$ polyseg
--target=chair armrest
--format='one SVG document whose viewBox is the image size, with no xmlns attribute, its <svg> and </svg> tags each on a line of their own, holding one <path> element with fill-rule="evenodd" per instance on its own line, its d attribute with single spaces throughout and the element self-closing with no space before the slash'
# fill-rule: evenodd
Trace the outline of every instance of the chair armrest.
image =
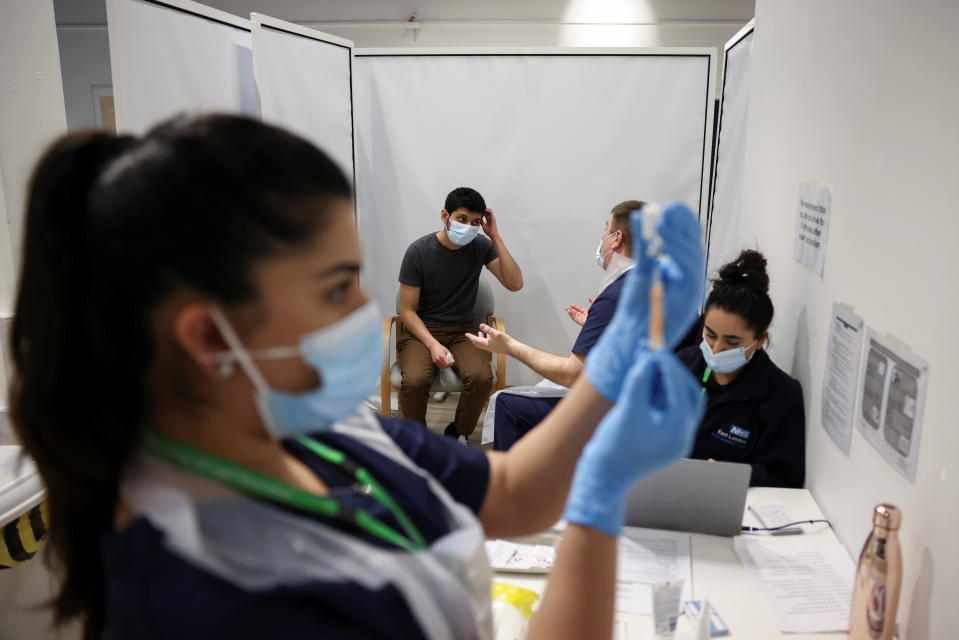
<svg viewBox="0 0 959 640">
<path fill-rule="evenodd" d="M 497 370 L 495 390 L 499 391 L 504 389 L 506 385 L 506 366 L 507 358 L 505 354 L 497 353 L 496 358 Z M 487 324 L 498 331 L 506 332 L 504 318 L 497 316 L 489 315 L 487 318 Z"/>
<path fill-rule="evenodd" d="M 381 376 L 380 384 L 381 406 L 381 414 L 386 417 L 390 417 L 391 413 L 391 399 L 390 395 L 391 391 L 390 377 L 391 359 L 389 354 L 390 338 L 391 331 L 395 322 L 398 340 L 398 334 L 401 323 L 399 316 L 388 316 L 384 318 L 383 331 L 383 338 L 386 349 L 386 356 Z"/>
</svg>

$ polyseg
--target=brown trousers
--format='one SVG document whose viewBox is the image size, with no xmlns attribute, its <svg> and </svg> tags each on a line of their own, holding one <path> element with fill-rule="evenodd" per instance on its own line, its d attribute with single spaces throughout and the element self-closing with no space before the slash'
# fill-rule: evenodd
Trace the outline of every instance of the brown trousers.
<svg viewBox="0 0 959 640">
<path fill-rule="evenodd" d="M 464 384 L 455 414 L 455 425 L 460 435 L 469 435 L 474 431 L 485 403 L 489 397 L 493 386 L 493 376 L 491 366 L 491 354 L 474 346 L 463 334 L 472 330 L 470 326 L 450 326 L 446 327 L 428 327 L 432 336 L 452 353 L 455 361 L 452 367 Z M 437 369 L 431 358 L 429 349 L 403 326 L 397 345 L 402 378 L 402 383 L 399 395 L 400 416 L 426 424 L 426 408 L 430 387 Z"/>
</svg>

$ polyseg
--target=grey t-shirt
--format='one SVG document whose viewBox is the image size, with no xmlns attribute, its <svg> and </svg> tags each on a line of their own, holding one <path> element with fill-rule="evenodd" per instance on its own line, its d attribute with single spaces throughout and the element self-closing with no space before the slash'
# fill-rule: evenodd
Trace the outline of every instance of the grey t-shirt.
<svg viewBox="0 0 959 640">
<path fill-rule="evenodd" d="M 399 282 L 406 285 L 421 288 L 417 313 L 427 326 L 469 325 L 478 289 L 478 281 L 482 268 L 498 258 L 497 252 L 487 237 L 479 235 L 469 244 L 456 250 L 448 249 L 441 244 L 433 232 L 412 242 L 404 255 L 399 274 Z"/>
</svg>

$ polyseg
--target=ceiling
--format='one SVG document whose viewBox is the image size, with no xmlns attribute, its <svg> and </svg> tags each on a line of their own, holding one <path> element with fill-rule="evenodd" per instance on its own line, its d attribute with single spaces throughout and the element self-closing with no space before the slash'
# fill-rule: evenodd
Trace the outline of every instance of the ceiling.
<svg viewBox="0 0 959 640">
<path fill-rule="evenodd" d="M 462 21 L 648 24 L 678 22 L 725 22 L 744 23 L 753 17 L 755 0 L 526 0 L 519 2 L 515 0 L 203 0 L 202 3 L 244 17 L 255 11 L 290 21 L 304 23 L 352 22 L 386 22 L 404 20 L 415 13 L 421 21 Z M 106 24 L 104 0 L 55 0 L 57 24 Z"/>
</svg>

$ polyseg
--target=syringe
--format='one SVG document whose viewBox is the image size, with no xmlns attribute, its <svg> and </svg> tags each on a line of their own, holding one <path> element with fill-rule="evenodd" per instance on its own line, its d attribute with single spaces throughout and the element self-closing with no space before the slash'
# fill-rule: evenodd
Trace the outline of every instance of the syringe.
<svg viewBox="0 0 959 640">
<path fill-rule="evenodd" d="M 649 340 L 648 345 L 651 350 L 661 349 L 664 345 L 663 306 L 663 287 L 658 260 L 662 253 L 662 239 L 658 233 L 657 228 L 662 217 L 662 207 L 654 202 L 643 206 L 642 234 L 646 247 L 646 256 L 653 260 L 653 264 L 649 294 Z"/>
</svg>

